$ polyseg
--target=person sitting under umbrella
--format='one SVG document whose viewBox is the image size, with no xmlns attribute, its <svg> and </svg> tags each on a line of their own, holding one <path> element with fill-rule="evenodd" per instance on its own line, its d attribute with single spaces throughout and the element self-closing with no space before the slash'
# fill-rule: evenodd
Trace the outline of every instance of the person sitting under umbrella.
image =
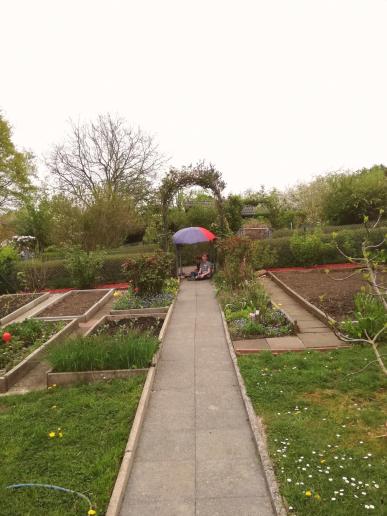
<svg viewBox="0 0 387 516">
<path fill-rule="evenodd" d="M 210 262 L 208 258 L 209 258 L 208 254 L 204 253 L 202 256 L 202 259 L 198 273 L 195 279 L 197 280 L 210 279 L 212 275 L 213 269 L 212 263 Z"/>
</svg>

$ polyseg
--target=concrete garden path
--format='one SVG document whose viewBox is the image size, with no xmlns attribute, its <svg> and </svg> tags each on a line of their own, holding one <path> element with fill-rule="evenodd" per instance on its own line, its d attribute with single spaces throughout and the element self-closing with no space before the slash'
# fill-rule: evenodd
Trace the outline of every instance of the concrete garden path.
<svg viewBox="0 0 387 516">
<path fill-rule="evenodd" d="M 268 516 L 274 514 L 261 465 L 254 446 L 252 434 L 224 334 L 220 311 L 211 284 L 207 282 L 184 282 L 182 285 L 166 336 L 132 471 L 127 485 L 120 516 L 136 515 L 149 516 L 199 515 L 204 516 Z"/>
</svg>

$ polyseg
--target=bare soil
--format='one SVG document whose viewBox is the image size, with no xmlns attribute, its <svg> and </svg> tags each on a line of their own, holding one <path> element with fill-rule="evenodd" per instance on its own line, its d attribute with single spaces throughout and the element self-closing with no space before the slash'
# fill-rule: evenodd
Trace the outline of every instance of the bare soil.
<svg viewBox="0 0 387 516">
<path fill-rule="evenodd" d="M 9 294 L 0 296 L 0 319 L 8 315 L 28 303 L 42 295 L 41 293 L 30 293 L 28 294 Z"/>
<path fill-rule="evenodd" d="M 362 272 L 358 272 L 352 276 L 354 271 L 331 271 L 328 273 L 322 270 L 308 270 L 304 271 L 280 272 L 275 273 L 277 277 L 310 302 L 337 320 L 342 320 L 354 312 L 354 296 L 363 286 L 369 291 L 369 285 L 363 278 Z M 387 283 L 387 274 L 379 274 L 379 282 Z"/>
<path fill-rule="evenodd" d="M 128 331 L 135 330 L 148 333 L 157 337 L 165 320 L 157 317 L 135 317 L 135 318 L 115 320 L 108 320 L 102 325 L 97 328 L 93 333 L 100 336 L 101 334 L 108 335 L 126 334 Z"/>
<path fill-rule="evenodd" d="M 85 313 L 89 309 L 106 294 L 106 291 L 94 290 L 96 291 L 89 291 L 73 292 L 62 300 L 40 313 L 38 317 L 50 317 L 69 316 L 73 315 L 77 316 Z"/>
</svg>

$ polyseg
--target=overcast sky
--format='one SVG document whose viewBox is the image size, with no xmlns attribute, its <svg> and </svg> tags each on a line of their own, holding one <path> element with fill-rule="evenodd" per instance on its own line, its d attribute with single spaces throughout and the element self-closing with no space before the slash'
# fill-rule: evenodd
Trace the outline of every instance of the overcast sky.
<svg viewBox="0 0 387 516">
<path fill-rule="evenodd" d="M 377 163 L 387 164 L 387 0 L 164 0 L 0 0 L 0 109 L 13 126 L 15 142 L 40 156 L 65 136 L 68 118 L 87 119 L 106 112 L 122 115 L 132 124 L 154 134 L 163 150 L 177 167 L 204 158 L 211 161 L 222 171 L 229 190 L 239 191 L 264 185 L 282 187 L 333 170 L 359 168 Z"/>
</svg>

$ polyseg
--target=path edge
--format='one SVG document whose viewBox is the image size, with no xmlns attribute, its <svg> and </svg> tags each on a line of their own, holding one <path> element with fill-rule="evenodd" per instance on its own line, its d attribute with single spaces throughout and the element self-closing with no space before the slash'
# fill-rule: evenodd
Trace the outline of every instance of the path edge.
<svg viewBox="0 0 387 516">
<path fill-rule="evenodd" d="M 126 446 L 124 452 L 120 467 L 110 499 L 108 507 L 106 512 L 106 516 L 118 516 L 121 509 L 122 502 L 125 494 L 125 491 L 134 462 L 134 458 L 146 411 L 149 401 L 154 381 L 156 368 L 152 365 L 148 371 L 144 386 L 137 409 Z"/>
<path fill-rule="evenodd" d="M 285 508 L 274 471 L 273 465 L 269 453 L 267 443 L 267 437 L 262 420 L 255 412 L 250 399 L 247 393 L 244 381 L 239 369 L 236 356 L 230 336 L 226 320 L 223 311 L 219 305 L 225 335 L 229 351 L 237 378 L 242 397 L 248 417 L 258 455 L 260 458 L 266 482 L 270 495 L 271 502 L 277 516 L 286 516 L 287 512 Z"/>
<path fill-rule="evenodd" d="M 119 470 L 105 515 L 106 516 L 119 516 L 133 464 L 137 447 L 146 413 L 152 391 L 157 367 L 161 353 L 165 334 L 169 325 L 175 306 L 177 295 L 170 306 L 162 327 L 159 334 L 160 345 L 152 360 L 152 364 L 148 371 L 144 386 L 136 412 Z"/>
</svg>

